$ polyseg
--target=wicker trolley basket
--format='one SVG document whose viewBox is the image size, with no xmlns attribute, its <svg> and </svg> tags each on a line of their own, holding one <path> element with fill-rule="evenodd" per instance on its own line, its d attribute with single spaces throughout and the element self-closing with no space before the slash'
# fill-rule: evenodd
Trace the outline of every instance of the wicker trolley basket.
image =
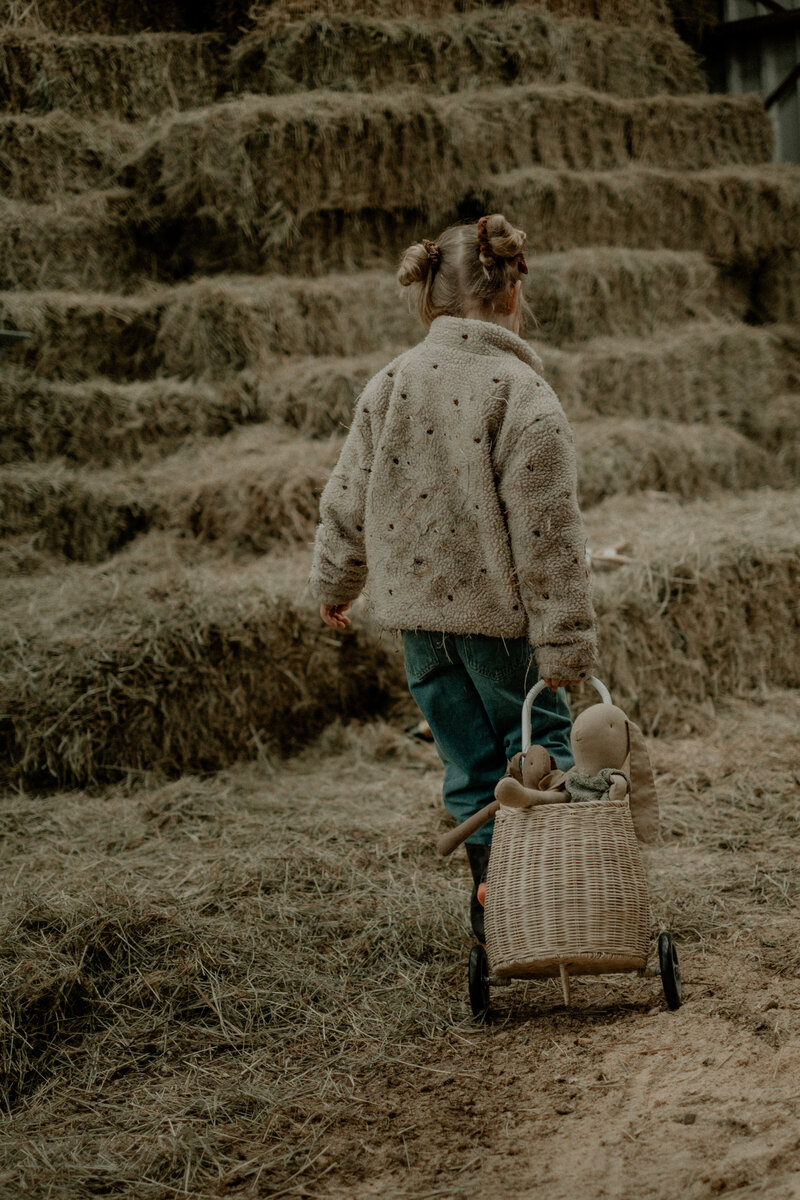
<svg viewBox="0 0 800 1200">
<path fill-rule="evenodd" d="M 500 808 L 496 820 L 486 890 L 486 945 L 491 972 L 495 977 L 559 976 L 564 968 L 573 975 L 645 969 L 648 957 L 649 907 L 646 880 L 627 799 L 619 802 L 602 801 L 579 804 L 550 805 L 524 810 Z"/>
<path fill-rule="evenodd" d="M 628 797 L 621 799 L 539 805 L 527 808 L 497 807 L 485 892 L 486 944 L 473 946 L 469 971 L 470 999 L 474 1015 L 484 1017 L 489 1010 L 489 984 L 534 977 L 560 977 L 565 1003 L 570 1004 L 570 976 L 645 970 L 649 958 L 650 916 L 647 884 Z M 670 934 L 663 931 L 658 942 L 659 963 L 667 1002 L 672 1009 L 681 1003 L 681 985 L 676 952 Z M 525 752 L 531 743 L 531 709 L 533 701 L 545 685 L 542 680 L 526 696 L 522 718 L 522 745 Z M 604 704 L 612 700 L 603 683 L 592 678 Z"/>
</svg>

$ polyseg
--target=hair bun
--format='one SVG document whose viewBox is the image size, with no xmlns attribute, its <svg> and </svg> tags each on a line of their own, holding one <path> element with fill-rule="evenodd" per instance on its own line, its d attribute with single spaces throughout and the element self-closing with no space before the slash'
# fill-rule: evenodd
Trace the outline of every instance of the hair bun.
<svg viewBox="0 0 800 1200">
<path fill-rule="evenodd" d="M 478 222 L 478 239 L 480 250 L 480 260 L 483 266 L 489 268 L 494 260 L 509 260 L 518 258 L 523 252 L 527 237 L 525 232 L 512 226 L 503 214 L 495 213 L 481 218 Z"/>
<path fill-rule="evenodd" d="M 410 286 L 411 284 L 424 282 L 434 265 L 434 259 L 428 247 L 433 247 L 434 243 L 424 241 L 413 244 L 405 250 L 397 274 L 397 279 L 402 286 Z"/>
</svg>

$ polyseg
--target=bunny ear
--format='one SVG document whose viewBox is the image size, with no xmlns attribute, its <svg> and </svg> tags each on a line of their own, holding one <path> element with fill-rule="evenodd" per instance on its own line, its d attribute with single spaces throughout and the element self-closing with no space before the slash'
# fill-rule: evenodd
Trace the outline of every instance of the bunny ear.
<svg viewBox="0 0 800 1200">
<path fill-rule="evenodd" d="M 507 774 L 521 784 L 523 783 L 522 766 L 525 755 L 518 751 L 507 763 Z"/>
<path fill-rule="evenodd" d="M 629 748 L 630 800 L 631 814 L 636 835 L 639 841 L 647 843 L 656 843 L 659 838 L 659 815 L 658 802 L 653 773 L 643 735 L 636 724 L 627 719 Z"/>
</svg>

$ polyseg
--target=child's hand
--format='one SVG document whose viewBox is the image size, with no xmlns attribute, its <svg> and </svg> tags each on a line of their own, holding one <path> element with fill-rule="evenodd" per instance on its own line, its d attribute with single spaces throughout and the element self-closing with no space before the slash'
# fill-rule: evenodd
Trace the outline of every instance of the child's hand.
<svg viewBox="0 0 800 1200">
<path fill-rule="evenodd" d="M 347 610 L 351 605 L 348 603 L 332 605 L 324 604 L 320 606 L 320 614 L 324 622 L 333 629 L 342 630 L 348 627 L 351 623 L 350 618 L 345 615 Z"/>
</svg>

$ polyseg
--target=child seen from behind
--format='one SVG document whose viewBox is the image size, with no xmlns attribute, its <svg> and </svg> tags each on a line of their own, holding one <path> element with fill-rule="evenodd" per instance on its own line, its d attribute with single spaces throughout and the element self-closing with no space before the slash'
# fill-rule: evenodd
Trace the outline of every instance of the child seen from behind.
<svg viewBox="0 0 800 1200">
<path fill-rule="evenodd" d="M 351 623 L 346 611 L 369 582 L 369 601 L 379 624 L 402 632 L 406 672 L 411 693 L 429 724 L 444 767 L 444 804 L 458 823 L 488 803 L 509 759 L 521 749 L 520 711 L 525 694 L 541 676 L 549 685 L 533 705 L 532 740 L 546 747 L 560 769 L 571 767 L 570 716 L 563 687 L 590 676 L 595 660 L 596 638 L 583 524 L 577 504 L 575 455 L 570 428 L 558 399 L 543 378 L 541 360 L 519 335 L 525 235 L 496 213 L 407 248 L 397 276 L 401 285 L 418 287 L 418 309 L 428 336 L 377 373 L 361 393 L 343 450 L 322 495 L 310 582 L 324 622 L 338 630 Z M 492 830 L 490 822 L 466 842 L 474 884 L 470 916 L 476 936 L 483 941 L 483 913 L 475 895 L 487 869 Z"/>
</svg>

